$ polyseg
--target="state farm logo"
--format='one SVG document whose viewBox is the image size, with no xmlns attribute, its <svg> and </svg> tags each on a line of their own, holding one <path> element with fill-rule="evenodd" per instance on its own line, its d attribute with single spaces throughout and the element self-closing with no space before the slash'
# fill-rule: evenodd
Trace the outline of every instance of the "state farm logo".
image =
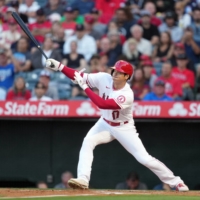
<svg viewBox="0 0 200 200">
<path fill-rule="evenodd" d="M 175 103 L 173 106 L 168 112 L 170 116 L 186 116 L 188 113 L 187 109 L 183 107 L 185 106 L 181 103 Z"/>
<path fill-rule="evenodd" d="M 78 115 L 94 115 L 96 111 L 92 106 L 90 102 L 84 102 L 80 104 L 82 105 L 78 108 L 77 109 L 76 111 Z"/>
<path fill-rule="evenodd" d="M 9 116 L 37 116 L 35 115 L 42 116 L 67 116 L 69 111 L 69 106 L 67 105 L 63 105 L 49 104 L 45 102 L 40 102 L 37 104 L 33 104 L 28 102 L 26 103 L 10 102 L 6 102 L 4 108 L 0 107 L 0 114 L 6 115 Z"/>
<path fill-rule="evenodd" d="M 133 105 L 133 114 L 136 116 L 160 116 L 161 112 L 161 106 L 159 105 L 141 105 L 138 103 L 134 102 Z"/>
</svg>

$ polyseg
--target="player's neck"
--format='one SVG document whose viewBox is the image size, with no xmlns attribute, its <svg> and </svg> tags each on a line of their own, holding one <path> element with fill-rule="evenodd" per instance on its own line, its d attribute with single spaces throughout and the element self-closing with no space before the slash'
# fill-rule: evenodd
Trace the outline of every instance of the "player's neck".
<svg viewBox="0 0 200 200">
<path fill-rule="evenodd" d="M 117 82 L 113 82 L 113 89 L 115 90 L 119 90 L 123 88 L 124 88 L 124 87 L 126 83 L 127 82 L 119 82 L 121 83 Z"/>
</svg>

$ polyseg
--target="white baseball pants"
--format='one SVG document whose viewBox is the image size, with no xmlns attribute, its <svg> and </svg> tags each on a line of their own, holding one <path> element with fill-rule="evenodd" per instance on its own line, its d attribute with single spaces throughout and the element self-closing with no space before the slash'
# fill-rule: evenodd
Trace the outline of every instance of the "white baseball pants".
<svg viewBox="0 0 200 200">
<path fill-rule="evenodd" d="M 158 176 L 161 181 L 173 187 L 180 183 L 184 182 L 179 178 L 181 177 L 176 176 L 161 162 L 148 154 L 139 137 L 136 131 L 134 124 L 130 123 L 120 126 L 115 127 L 111 126 L 105 122 L 101 117 L 96 124 L 92 127 L 84 139 L 80 152 L 79 156 L 78 171 L 78 177 L 84 180 L 89 183 L 91 172 L 91 168 L 93 160 L 93 151 L 96 146 L 100 144 L 108 143 L 114 140 L 114 139 L 118 140 L 125 149 L 136 158 L 136 160 L 148 168 L 154 173 Z"/>
</svg>

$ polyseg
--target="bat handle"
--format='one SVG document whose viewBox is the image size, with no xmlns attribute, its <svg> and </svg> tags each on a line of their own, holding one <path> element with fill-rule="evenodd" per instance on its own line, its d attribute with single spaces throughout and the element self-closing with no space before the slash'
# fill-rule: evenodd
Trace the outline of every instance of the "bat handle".
<svg viewBox="0 0 200 200">
<path fill-rule="evenodd" d="M 42 54 L 46 59 L 47 61 L 48 58 L 41 48 L 42 47 L 38 45 L 38 48 Z"/>
</svg>

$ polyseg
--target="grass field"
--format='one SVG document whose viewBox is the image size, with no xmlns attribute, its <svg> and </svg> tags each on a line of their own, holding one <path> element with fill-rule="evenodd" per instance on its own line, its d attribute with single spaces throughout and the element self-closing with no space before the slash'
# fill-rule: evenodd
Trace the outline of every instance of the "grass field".
<svg viewBox="0 0 200 200">
<path fill-rule="evenodd" d="M 118 190 L 58 190 L 50 189 L 46 190 L 30 189 L 0 189 L 0 199 L 25 200 L 81 200 L 200 200 L 200 191 L 181 192 L 171 191 L 170 192 L 164 191 L 152 191 L 148 190 L 144 191 L 130 190 L 126 191 Z"/>
</svg>

